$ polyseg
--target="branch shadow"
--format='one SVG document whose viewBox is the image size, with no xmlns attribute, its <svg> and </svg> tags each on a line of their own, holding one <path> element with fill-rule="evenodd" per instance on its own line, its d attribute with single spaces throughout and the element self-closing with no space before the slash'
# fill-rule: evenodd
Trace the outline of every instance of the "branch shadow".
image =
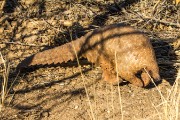
<svg viewBox="0 0 180 120">
<path fill-rule="evenodd" d="M 176 79 L 175 77 L 177 72 L 177 66 L 175 66 L 173 60 L 177 61 L 177 55 L 176 55 L 172 45 L 169 41 L 171 41 L 175 38 L 171 38 L 167 39 L 151 39 L 153 47 L 154 47 L 155 52 L 158 64 L 159 65 L 161 78 L 165 80 L 172 86 L 173 86 Z M 148 90 L 150 88 L 152 88 L 156 86 L 152 83 L 148 86 L 147 85 Z M 158 84 L 162 83 L 160 82 L 161 83 L 156 83 Z"/>
<path fill-rule="evenodd" d="M 118 14 L 122 14 L 122 9 L 127 8 L 132 4 L 136 3 L 140 0 L 121 0 L 123 1 L 118 0 L 114 0 L 114 3 L 112 4 L 107 5 L 109 6 L 105 6 L 104 10 L 105 12 L 99 15 L 97 15 L 93 18 L 93 22 L 91 24 L 93 25 L 104 26 L 106 22 L 106 21 L 108 18 L 108 16 Z M 102 5 L 100 4 L 100 6 L 104 6 Z"/>
<path fill-rule="evenodd" d="M 79 73 L 75 73 L 74 75 L 64 78 L 60 80 L 53 81 L 47 82 L 43 84 L 39 84 L 32 86 L 32 87 L 19 90 L 16 91 L 16 94 L 22 94 L 34 91 L 34 90 L 38 90 L 43 89 L 47 87 L 50 87 L 58 83 L 61 83 L 67 81 L 71 81 L 72 79 L 81 75 L 81 73 L 77 72 Z M 81 72 L 85 73 L 91 70 L 92 69 L 87 69 Z"/>
<path fill-rule="evenodd" d="M 69 40 L 70 40 L 71 36 L 70 36 L 68 31 L 71 30 L 72 32 L 72 36 L 73 40 L 77 38 L 78 37 L 84 36 L 87 33 L 84 31 L 90 31 L 88 30 L 97 29 L 93 26 L 104 26 L 108 18 L 108 16 L 112 15 L 116 15 L 117 13 L 117 15 L 122 14 L 122 10 L 123 8 L 127 8 L 133 4 L 138 2 L 140 0 L 124 0 L 122 1 L 118 0 L 114 0 L 114 2 L 115 3 L 109 4 L 106 6 L 100 2 L 96 2 L 93 4 L 97 4 L 102 11 L 105 11 L 101 14 L 98 14 L 94 17 L 92 22 L 91 23 L 88 28 L 85 28 L 82 26 L 77 22 L 75 22 L 72 26 L 67 29 L 67 32 L 63 33 L 66 35 L 66 39 Z M 54 39 L 55 45 L 61 45 L 67 43 L 67 41 L 62 43 L 62 40 L 61 43 L 58 37 L 57 37 Z M 62 33 L 59 32 L 57 36 L 61 35 Z M 83 0 L 82 3 L 84 3 Z"/>
<path fill-rule="evenodd" d="M 74 97 L 78 97 L 80 95 L 86 97 L 85 88 L 82 86 L 81 86 L 77 88 L 76 89 L 72 88 L 68 90 L 63 91 L 65 92 L 59 91 L 53 93 L 55 94 L 49 93 L 40 95 L 37 97 L 38 96 L 33 96 L 30 98 L 28 99 L 37 99 L 41 101 L 36 104 L 25 104 L 25 105 L 20 103 L 18 104 L 11 104 L 15 107 L 14 108 L 22 111 L 22 114 L 27 112 L 24 111 L 27 111 L 37 109 L 43 104 L 48 104 L 49 101 L 53 101 L 49 108 L 43 109 L 45 108 L 40 108 L 42 112 L 49 112 L 59 105 L 63 104 L 63 103 L 67 104 L 71 102 Z M 47 82 L 44 84 L 37 84 L 29 88 L 18 90 L 14 93 L 19 94 L 25 94 L 34 91 L 42 90 L 48 87 L 51 87 L 55 85 L 65 81 L 70 81 L 70 83 L 73 79 L 71 78 L 77 77 L 81 75 L 81 73 L 76 73 L 71 76 L 64 78 L 60 80 L 53 81 Z M 86 85 L 87 89 L 88 88 L 97 83 L 99 81 L 97 78 L 97 80 L 91 83 Z M 63 107 L 58 109 L 61 111 L 63 111 L 66 107 L 67 106 L 61 106 Z M 87 72 L 91 69 L 87 69 L 83 71 L 83 73 Z M 43 100 L 42 98 L 47 97 L 49 96 L 51 96 L 50 97 Z M 60 101 L 57 102 L 58 98 Z"/>
<path fill-rule="evenodd" d="M 16 10 L 15 9 L 18 5 L 18 0 L 6 0 L 4 5 L 3 8 L 3 12 L 6 13 L 12 13 Z"/>
</svg>

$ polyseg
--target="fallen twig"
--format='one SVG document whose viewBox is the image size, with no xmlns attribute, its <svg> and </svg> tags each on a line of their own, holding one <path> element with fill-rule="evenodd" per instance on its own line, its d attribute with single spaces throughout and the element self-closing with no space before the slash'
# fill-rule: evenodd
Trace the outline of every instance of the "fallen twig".
<svg viewBox="0 0 180 120">
<path fill-rule="evenodd" d="M 30 44 L 26 44 L 18 42 L 0 42 L 0 44 L 12 44 L 26 46 L 39 47 L 47 47 L 49 45 L 42 45 Z"/>
<path fill-rule="evenodd" d="M 6 0 L 2 0 L 4 1 L 2 2 L 0 10 L 2 14 L 2 11 L 6 2 Z"/>
<path fill-rule="evenodd" d="M 146 16 L 142 15 L 139 13 L 137 13 L 139 17 L 140 16 L 143 20 L 150 20 L 160 23 L 166 24 L 171 26 L 175 26 L 179 28 L 180 28 L 180 24 L 178 23 L 169 22 L 164 20 L 157 19 L 153 17 Z"/>
</svg>

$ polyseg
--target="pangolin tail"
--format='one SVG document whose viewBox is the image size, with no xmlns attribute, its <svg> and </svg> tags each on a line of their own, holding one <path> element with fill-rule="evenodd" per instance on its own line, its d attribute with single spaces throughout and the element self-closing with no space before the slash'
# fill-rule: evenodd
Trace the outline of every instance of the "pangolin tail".
<svg viewBox="0 0 180 120">
<path fill-rule="evenodd" d="M 42 65 L 46 65 L 62 63 L 66 63 L 68 61 L 76 59 L 76 54 L 79 55 L 80 50 L 81 52 L 81 47 L 83 39 L 83 37 L 80 38 L 74 41 L 70 42 L 58 47 L 56 47 L 52 49 L 46 50 L 33 55 L 23 60 L 17 67 L 17 69 L 25 68 L 29 66 Z"/>
</svg>

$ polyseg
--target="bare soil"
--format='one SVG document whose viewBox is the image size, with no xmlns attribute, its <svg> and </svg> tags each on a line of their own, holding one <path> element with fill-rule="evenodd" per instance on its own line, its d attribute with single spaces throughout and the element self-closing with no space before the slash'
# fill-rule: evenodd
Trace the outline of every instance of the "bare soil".
<svg viewBox="0 0 180 120">
<path fill-rule="evenodd" d="M 137 0 L 118 1 L 108 0 L 110 1 L 102 0 L 41 0 L 15 0 L 13 1 L 7 0 L 3 6 L 3 1 L 0 1 L 1 8 L 0 15 L 0 51 L 5 59 L 9 62 L 11 68 L 9 78 L 9 87 L 12 85 L 6 100 L 3 108 L 0 113 L 0 119 L 4 120 L 11 119 L 15 120 L 24 119 L 32 120 L 36 119 L 51 120 L 87 120 L 91 119 L 106 120 L 117 120 L 121 119 L 128 120 L 146 119 L 151 120 L 167 119 L 166 108 L 164 106 L 163 99 L 172 100 L 168 96 L 176 82 L 177 87 L 177 91 L 173 94 L 175 99 L 179 95 L 180 89 L 177 77 L 177 72 L 179 68 L 180 53 L 179 48 L 179 42 L 174 42 L 180 34 L 180 7 L 176 6 L 170 2 L 165 1 Z M 125 82 L 119 86 L 113 86 L 101 80 L 101 76 L 102 72 L 100 67 L 89 65 L 82 65 L 83 76 L 81 73 L 79 67 L 70 65 L 64 67 L 57 65 L 53 65 L 26 69 L 21 73 L 17 73 L 15 69 L 18 63 L 25 58 L 40 51 L 61 45 L 71 40 L 71 34 L 73 39 L 79 38 L 89 31 L 102 26 L 121 22 L 133 26 L 148 35 L 151 40 L 156 53 L 162 79 L 162 83 L 157 86 L 151 85 L 146 88 L 139 88 Z M 172 112 L 172 116 L 175 115 L 174 107 L 180 108 L 180 101 L 176 101 L 173 105 L 170 102 L 168 106 L 172 106 L 172 109 L 168 108 L 168 113 Z M 3 65 L 1 60 L 1 75 L 0 80 L 2 81 Z M 175 116 L 180 118 L 180 114 Z"/>
</svg>

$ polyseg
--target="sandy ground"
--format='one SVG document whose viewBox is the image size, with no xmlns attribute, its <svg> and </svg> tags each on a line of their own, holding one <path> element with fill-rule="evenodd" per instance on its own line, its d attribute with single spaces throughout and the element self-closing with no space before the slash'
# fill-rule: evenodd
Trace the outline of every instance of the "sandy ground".
<svg viewBox="0 0 180 120">
<path fill-rule="evenodd" d="M 130 1 L 116 3 L 112 0 L 107 1 L 101 0 L 94 1 L 82 0 L 73 1 L 61 0 L 27 0 L 11 1 L 7 0 L 1 12 L 0 23 L 0 46 L 2 55 L 4 59 L 8 60 L 11 67 L 9 77 L 9 86 L 12 85 L 12 88 L 6 98 L 5 105 L 1 110 L 0 119 L 5 120 L 10 119 L 47 120 L 88 120 L 92 119 L 105 120 L 118 120 L 122 119 L 127 120 L 154 120 L 171 119 L 180 118 L 180 114 L 176 110 L 180 108 L 179 102 L 180 98 L 180 86 L 177 77 L 177 72 L 179 68 L 179 62 L 180 55 L 178 42 L 172 42 L 180 35 L 179 31 L 180 27 L 179 23 L 180 19 L 178 16 L 180 9 L 171 3 L 165 2 L 154 2 L 147 0 L 128 2 Z M 70 33 L 74 39 L 80 37 L 89 31 L 102 26 L 120 22 L 131 25 L 147 34 L 150 38 L 154 47 L 159 65 L 162 79 L 162 83 L 155 87 L 153 85 L 147 88 L 139 88 L 125 82 L 119 86 L 113 86 L 101 80 L 102 68 L 91 65 L 82 65 L 83 76 L 81 75 L 80 70 L 77 66 L 70 66 L 62 67 L 57 65 L 40 67 L 28 69 L 19 74 L 15 72 L 15 68 L 20 61 L 29 56 L 40 51 L 61 45 L 71 40 Z M 0 80 L 3 80 L 2 74 L 2 70 Z M 0 68 L 4 69 L 2 63 Z"/>
</svg>

